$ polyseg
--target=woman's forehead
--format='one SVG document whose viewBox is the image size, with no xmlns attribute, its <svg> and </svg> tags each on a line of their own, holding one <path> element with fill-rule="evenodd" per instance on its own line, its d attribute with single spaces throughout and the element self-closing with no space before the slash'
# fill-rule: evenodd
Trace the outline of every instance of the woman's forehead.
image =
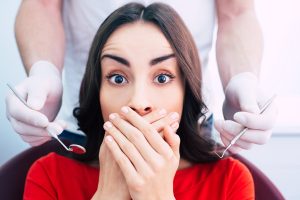
<svg viewBox="0 0 300 200">
<path fill-rule="evenodd" d="M 137 22 L 123 25 L 112 33 L 112 34 L 108 39 L 104 46 L 103 51 L 102 49 L 102 54 L 108 51 L 118 53 L 124 53 L 134 51 L 138 52 L 153 53 L 152 57 L 153 56 L 163 54 L 167 54 L 174 53 L 172 48 L 169 42 L 164 35 L 160 29 L 152 23 L 139 21 L 141 22 Z"/>
</svg>

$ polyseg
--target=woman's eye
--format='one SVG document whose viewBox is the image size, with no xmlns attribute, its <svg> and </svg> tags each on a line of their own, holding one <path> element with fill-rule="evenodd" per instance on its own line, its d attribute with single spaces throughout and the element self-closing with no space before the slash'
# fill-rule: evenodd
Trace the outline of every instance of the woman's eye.
<svg viewBox="0 0 300 200">
<path fill-rule="evenodd" d="M 128 82 L 125 77 L 119 74 L 115 74 L 113 75 L 109 75 L 107 78 L 111 83 L 119 85 L 123 84 Z"/>
<path fill-rule="evenodd" d="M 158 74 L 160 75 L 156 76 L 154 82 L 159 83 L 157 84 L 162 84 L 170 82 L 174 77 L 172 75 L 166 74 Z"/>
</svg>

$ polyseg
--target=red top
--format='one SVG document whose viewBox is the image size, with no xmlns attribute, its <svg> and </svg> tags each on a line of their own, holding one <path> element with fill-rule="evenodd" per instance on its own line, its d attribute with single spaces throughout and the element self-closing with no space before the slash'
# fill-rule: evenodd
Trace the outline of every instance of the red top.
<svg viewBox="0 0 300 200">
<path fill-rule="evenodd" d="M 241 200 L 254 199 L 254 186 L 252 176 L 246 167 L 237 160 L 229 158 L 212 163 L 196 164 L 191 167 L 177 171 L 174 180 L 174 194 L 176 199 L 189 200 L 207 199 L 214 200 L 220 200 L 224 199 L 237 200 Z M 98 169 L 72 159 L 61 156 L 55 153 L 50 153 L 35 162 L 28 173 L 25 187 L 24 196 L 24 200 L 33 199 L 39 200 L 58 199 L 74 199 L 78 200 L 83 199 L 91 199 L 97 188 L 99 173 Z"/>
</svg>

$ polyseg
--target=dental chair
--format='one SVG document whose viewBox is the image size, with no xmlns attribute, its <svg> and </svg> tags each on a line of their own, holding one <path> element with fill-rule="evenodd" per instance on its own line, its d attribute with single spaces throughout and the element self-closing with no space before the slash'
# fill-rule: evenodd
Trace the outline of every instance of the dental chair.
<svg viewBox="0 0 300 200">
<path fill-rule="evenodd" d="M 27 173 L 30 167 L 34 161 L 50 152 L 55 152 L 60 154 L 65 151 L 57 141 L 53 140 L 37 147 L 32 147 L 22 152 L 11 159 L 4 164 L 0 168 L 0 199 L 11 200 L 21 200 L 23 196 L 25 181 Z M 264 173 L 249 161 L 243 157 L 239 155 L 232 156 L 237 159 L 247 166 L 253 176 L 255 189 L 255 196 L 257 200 L 284 200 L 284 198 L 280 192 L 277 188 Z M 65 141 L 63 142 L 67 144 L 69 142 Z"/>
</svg>

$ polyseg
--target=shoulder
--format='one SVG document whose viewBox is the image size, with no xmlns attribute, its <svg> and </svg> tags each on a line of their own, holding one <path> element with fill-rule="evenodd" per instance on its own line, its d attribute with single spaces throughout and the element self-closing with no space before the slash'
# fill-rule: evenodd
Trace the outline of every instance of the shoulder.
<svg viewBox="0 0 300 200">
<path fill-rule="evenodd" d="M 220 160 L 213 165 L 215 165 L 214 168 L 218 169 L 217 171 L 225 176 L 223 177 L 229 181 L 234 180 L 235 180 L 239 177 L 241 179 L 242 179 L 247 182 L 253 182 L 251 174 L 249 170 L 243 163 L 236 159 L 231 157 L 230 157 L 228 158 L 227 158 Z"/>
<path fill-rule="evenodd" d="M 222 159 L 215 164 L 223 167 L 227 169 L 226 170 L 238 171 L 242 171 L 249 172 L 250 173 L 248 169 L 243 163 L 236 159 L 231 157 L 227 157 L 229 158 Z"/>
<path fill-rule="evenodd" d="M 27 175 L 26 180 L 24 192 L 24 199 L 71 199 L 70 196 L 78 195 L 87 191 L 88 193 L 96 190 L 97 183 L 99 175 L 99 170 L 84 163 L 59 155 L 55 153 L 50 153 L 47 155 L 42 157 L 33 163 Z M 66 188 L 72 188 L 72 190 L 66 190 Z"/>
<path fill-rule="evenodd" d="M 224 186 L 223 184 L 223 186 L 227 188 L 227 194 L 230 200 L 231 199 L 254 199 L 254 182 L 251 174 L 249 170 L 243 163 L 238 160 L 231 157 L 225 159 L 218 162 L 218 168 L 221 169 L 221 173 L 223 173 Z"/>
<path fill-rule="evenodd" d="M 57 153 L 52 152 L 40 158 L 34 162 L 31 168 L 40 167 L 45 167 L 50 169 L 51 168 L 54 166 L 68 164 L 71 162 L 72 162 L 72 160 L 63 156 L 57 154 Z"/>
<path fill-rule="evenodd" d="M 253 180 L 251 174 L 246 166 L 238 160 L 230 157 L 215 162 L 205 163 L 198 163 L 188 168 L 182 170 L 178 170 L 175 176 L 174 183 L 174 190 L 177 196 L 182 196 L 183 199 L 186 194 L 187 196 L 187 190 L 196 200 L 200 196 L 204 199 L 221 199 L 221 197 L 225 199 L 254 199 L 254 187 Z M 213 187 L 215 192 L 214 194 L 210 192 Z"/>
<path fill-rule="evenodd" d="M 50 182 L 58 182 L 63 181 L 67 178 L 72 176 L 77 173 L 76 172 L 80 171 L 84 172 L 97 171 L 97 169 L 79 161 L 60 155 L 56 153 L 52 152 L 42 157 L 35 161 L 28 172 L 27 177 L 27 181 L 28 179 L 35 180 L 39 180 L 43 177 Z"/>
<path fill-rule="evenodd" d="M 55 172 L 60 171 L 63 169 L 71 169 L 71 171 L 72 171 L 79 168 L 89 168 L 89 166 L 76 160 L 63 156 L 53 152 L 50 153 L 40 158 L 34 162 L 30 169 L 30 171 L 37 171 L 35 170 L 41 171 L 45 171 L 48 173 L 57 173 Z"/>
<path fill-rule="evenodd" d="M 236 159 L 231 157 L 229 157 L 218 161 L 214 163 L 209 164 L 206 166 L 206 170 L 209 171 L 208 176 L 211 180 L 216 190 L 222 191 L 223 196 L 226 196 L 226 199 L 254 199 L 254 182 L 251 174 L 249 170 L 243 163 Z"/>
</svg>

